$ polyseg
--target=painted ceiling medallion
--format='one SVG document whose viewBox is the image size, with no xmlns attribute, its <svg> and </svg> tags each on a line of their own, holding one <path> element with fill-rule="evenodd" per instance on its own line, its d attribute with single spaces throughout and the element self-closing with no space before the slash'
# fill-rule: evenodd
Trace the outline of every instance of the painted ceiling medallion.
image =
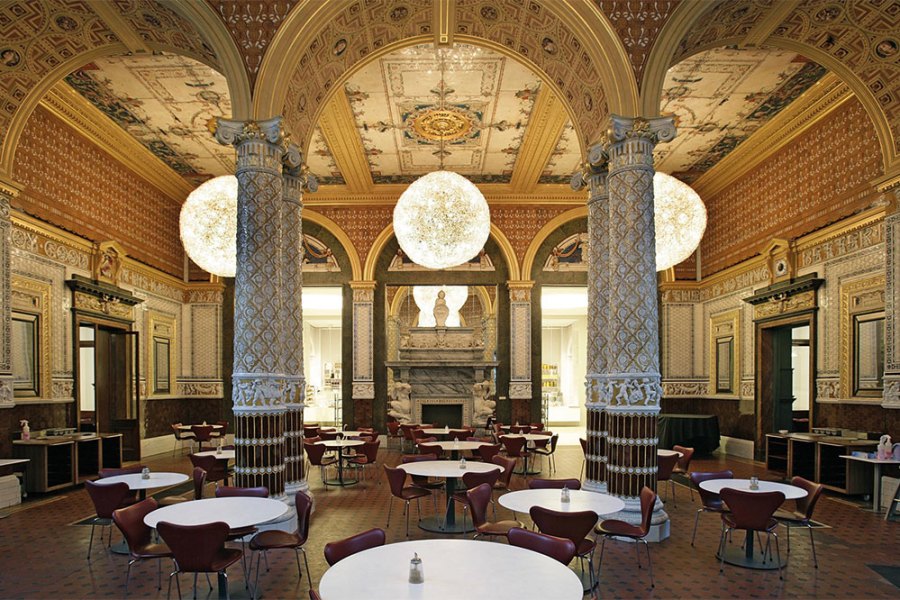
<svg viewBox="0 0 900 600">
<path fill-rule="evenodd" d="M 430 109 L 415 117 L 410 125 L 418 137 L 431 141 L 441 141 L 450 142 L 467 136 L 473 130 L 473 123 L 471 119 L 464 111 L 452 107 L 441 109 Z"/>
</svg>

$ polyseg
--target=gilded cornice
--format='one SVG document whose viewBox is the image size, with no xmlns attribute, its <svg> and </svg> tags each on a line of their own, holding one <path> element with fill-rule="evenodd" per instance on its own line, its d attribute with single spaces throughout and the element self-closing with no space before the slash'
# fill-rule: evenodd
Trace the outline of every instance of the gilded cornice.
<svg viewBox="0 0 900 600">
<path fill-rule="evenodd" d="M 347 183 L 348 190 L 354 194 L 363 194 L 371 192 L 374 184 L 371 175 L 371 168 L 365 154 L 349 102 L 345 93 L 334 93 L 326 105 L 319 121 L 319 126 L 326 143 L 334 158 L 335 164 Z"/>
<path fill-rule="evenodd" d="M 779 0 L 767 11 L 762 16 L 752 27 L 740 43 L 738 47 L 754 47 L 762 45 L 774 32 L 791 13 L 801 4 L 802 0 Z"/>
<path fill-rule="evenodd" d="M 507 184 L 477 184 L 489 205 L 583 205 L 586 201 L 584 193 L 571 190 L 568 184 L 539 184 L 528 194 L 516 192 Z M 394 205 L 399 197 L 409 185 L 403 184 L 376 185 L 371 193 L 353 194 L 347 186 L 321 186 L 317 194 L 304 197 L 304 207 L 327 206 L 339 206 Z"/>
<path fill-rule="evenodd" d="M 100 18 L 113 32 L 120 41 L 125 44 L 129 52 L 139 54 L 148 54 L 153 51 L 146 43 L 139 33 L 132 28 L 132 27 L 119 11 L 115 4 L 110 2 L 94 2 L 91 6 L 92 9 Z"/>
<path fill-rule="evenodd" d="M 736 181 L 767 160 L 797 137 L 812 127 L 853 96 L 848 86 L 830 72 L 792 103 L 784 109 L 711 169 L 699 178 L 692 186 L 702 198 L 711 198 L 730 186 Z"/>
<path fill-rule="evenodd" d="M 62 82 L 54 86 L 42 100 L 41 105 L 92 143 L 106 152 L 114 159 L 133 171 L 172 199 L 179 206 L 193 189 L 191 185 L 139 142 L 111 120 L 69 86 Z"/>
<path fill-rule="evenodd" d="M 568 115 L 563 104 L 547 85 L 538 93 L 518 155 L 511 178 L 510 185 L 516 192 L 527 193 L 535 188 L 556 147 L 568 119 Z"/>
</svg>

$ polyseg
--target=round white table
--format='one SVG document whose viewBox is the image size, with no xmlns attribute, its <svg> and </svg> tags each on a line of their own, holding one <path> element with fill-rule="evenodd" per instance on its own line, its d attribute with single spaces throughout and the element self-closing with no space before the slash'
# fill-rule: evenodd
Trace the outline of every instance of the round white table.
<svg viewBox="0 0 900 600">
<path fill-rule="evenodd" d="M 459 452 L 468 450 L 472 451 L 476 450 L 481 446 L 486 444 L 486 442 L 470 441 L 445 440 L 441 441 L 423 443 L 421 444 L 426 447 L 431 446 L 439 447 L 442 451 L 451 451 L 451 457 L 454 461 L 459 459 Z"/>
<path fill-rule="evenodd" d="M 224 460 L 235 460 L 235 450 L 230 449 L 228 450 L 223 450 L 219 452 L 215 450 L 201 452 L 193 454 L 196 456 L 214 456 L 219 459 Z"/>
<path fill-rule="evenodd" d="M 226 523 L 233 529 L 253 526 L 279 518 L 289 510 L 289 505 L 282 501 L 269 498 L 243 497 L 224 497 L 220 498 L 209 498 L 180 503 L 160 508 L 147 514 L 144 519 L 145 524 L 154 529 L 161 520 L 180 525 L 198 525 L 221 521 Z"/>
<path fill-rule="evenodd" d="M 600 515 L 605 515 L 615 513 L 624 509 L 625 505 L 624 501 L 619 498 L 610 495 L 582 490 L 569 490 L 570 502 L 566 503 L 561 502 L 561 489 L 529 489 L 508 492 L 499 496 L 498 502 L 506 508 L 514 512 L 528 514 L 534 505 L 561 512 L 574 512 L 590 510 Z"/>
<path fill-rule="evenodd" d="M 413 462 L 399 465 L 399 467 L 411 475 L 431 477 L 441 477 L 446 479 L 446 494 L 448 499 L 452 497 L 457 488 L 457 479 L 462 477 L 467 472 L 485 473 L 494 470 L 504 470 L 501 466 L 491 463 L 468 461 L 465 469 L 460 469 L 458 461 L 438 460 Z M 472 529 L 466 529 L 464 525 L 457 525 L 455 518 L 455 502 L 448 502 L 446 513 L 443 519 L 437 516 L 427 517 L 419 522 L 419 527 L 427 531 L 438 533 L 462 533 Z"/>
<path fill-rule="evenodd" d="M 699 484 L 702 489 L 709 492 L 718 493 L 724 488 L 731 488 L 753 493 L 759 493 L 775 491 L 780 491 L 785 495 L 785 499 L 798 499 L 807 496 L 807 491 L 797 486 L 767 481 L 758 481 L 758 490 L 750 490 L 750 479 L 720 479 L 704 481 Z M 786 557 L 782 559 L 780 564 L 774 560 L 767 561 L 754 553 L 754 544 L 755 536 L 748 532 L 743 550 L 734 546 L 725 548 L 724 561 L 730 564 L 755 569 L 767 570 L 781 568 L 786 562 Z"/>
<path fill-rule="evenodd" d="M 154 472 L 150 471 L 148 479 L 144 479 L 141 473 L 127 474 L 113 476 L 96 480 L 94 483 L 103 484 L 126 483 L 129 487 L 129 489 L 139 491 L 142 499 L 146 496 L 146 490 L 150 489 L 173 486 L 188 480 L 189 476 L 181 473 L 167 472 Z"/>
<path fill-rule="evenodd" d="M 346 439 L 317 441 L 316 444 L 323 445 L 329 448 L 337 448 L 339 454 L 337 463 L 338 471 L 338 480 L 330 479 L 323 481 L 327 485 L 346 486 L 358 483 L 358 479 L 345 480 L 343 476 L 343 470 L 344 448 L 362 446 L 365 442 L 361 440 Z"/>
<path fill-rule="evenodd" d="M 206 423 L 208 424 L 182 425 L 178 426 L 178 430 L 190 431 L 192 427 L 197 426 L 211 426 L 215 432 L 216 431 L 223 428 L 225 426 L 216 424 L 212 424 Z"/>
<path fill-rule="evenodd" d="M 425 428 L 421 431 L 429 436 L 442 436 L 449 435 L 453 431 L 459 432 L 465 428 L 453 428 L 449 429 L 445 428 Z"/>
<path fill-rule="evenodd" d="M 343 600 L 349 598 L 377 598 L 429 600 L 464 597 L 468 600 L 523 600 L 527 598 L 551 598 L 558 600 L 581 599 L 583 595 L 581 582 L 575 573 L 563 564 L 540 553 L 506 544 L 467 540 L 418 540 L 385 545 L 363 551 L 345 558 L 327 570 L 320 580 L 319 590 L 323 600 Z M 424 584 L 408 584 L 410 560 L 416 553 L 423 560 Z M 500 582 L 496 585 L 484 585 L 488 571 L 490 581 Z"/>
<path fill-rule="evenodd" d="M 671 456 L 676 456 L 680 459 L 683 455 L 682 453 L 677 451 L 664 449 L 658 449 L 657 452 L 658 456 L 670 457 Z"/>
</svg>

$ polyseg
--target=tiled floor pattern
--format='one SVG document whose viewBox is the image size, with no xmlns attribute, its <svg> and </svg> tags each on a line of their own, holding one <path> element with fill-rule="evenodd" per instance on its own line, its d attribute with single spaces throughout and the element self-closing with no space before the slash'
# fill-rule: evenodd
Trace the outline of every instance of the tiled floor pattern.
<svg viewBox="0 0 900 600">
<path fill-rule="evenodd" d="M 900 527 L 856 507 L 825 496 L 817 508 L 816 518 L 834 528 L 815 531 L 820 568 L 814 570 L 806 533 L 794 530 L 791 557 L 782 582 L 775 571 L 756 571 L 726 565 L 722 574 L 714 554 L 720 527 L 718 515 L 701 515 L 696 547 L 689 545 L 698 499 L 691 503 L 687 488 L 678 487 L 678 508 L 668 503 L 666 509 L 671 517 L 671 538 L 651 546 L 656 587 L 651 590 L 645 568 L 638 571 L 631 544 L 608 542 L 598 591 L 601 598 L 747 598 L 758 597 L 803 598 L 898 598 L 900 591 L 869 568 L 865 564 L 900 565 Z M 93 513 L 91 502 L 82 487 L 59 494 L 61 499 L 19 511 L 0 521 L 0 598 L 123 598 L 126 558 L 108 552 L 96 542 L 90 563 L 85 559 L 90 527 L 68 525 Z M 316 502 L 307 549 L 314 585 L 327 567 L 322 556 L 323 544 L 372 527 L 384 527 L 390 494 L 381 471 L 376 480 L 351 487 L 325 490 L 316 471 L 311 472 L 311 487 Z M 299 583 L 292 552 L 275 552 L 270 555 L 271 572 L 262 572 L 261 581 L 265 598 L 307 598 L 309 582 L 306 573 Z M 156 563 L 150 562 L 134 567 L 129 597 L 140 598 L 165 598 L 168 563 L 164 565 L 163 591 L 156 590 Z M 712 458 L 694 460 L 693 470 L 733 469 L 738 477 L 753 475 L 773 479 L 756 463 Z M 581 464 L 581 448 L 565 446 L 557 450 L 558 477 L 578 475 Z M 188 458 L 162 455 L 143 461 L 156 470 L 190 471 Z M 396 501 L 387 543 L 405 540 L 400 501 Z M 396 449 L 381 452 L 380 459 L 394 465 L 400 460 Z M 411 538 L 438 537 L 411 526 Z M 489 577 L 466 585 L 503 586 Z M 244 579 L 237 565 L 228 572 L 233 583 Z M 200 598 L 215 597 L 201 580 Z M 188 598 L 191 577 L 182 577 L 182 589 Z M 521 477 L 513 476 L 514 489 L 525 486 Z M 510 514 L 500 506 L 498 518 L 509 518 Z M 432 504 L 425 500 L 422 510 L 430 514 Z M 464 585 L 458 598 L 465 598 Z"/>
</svg>

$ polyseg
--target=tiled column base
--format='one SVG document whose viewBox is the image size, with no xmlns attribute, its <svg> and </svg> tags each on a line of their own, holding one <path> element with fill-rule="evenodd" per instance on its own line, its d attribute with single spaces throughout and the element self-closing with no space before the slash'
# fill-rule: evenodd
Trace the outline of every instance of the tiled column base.
<svg viewBox="0 0 900 600">
<path fill-rule="evenodd" d="M 309 488 L 305 472 L 305 459 L 303 447 L 303 426 L 304 416 L 302 404 L 286 404 L 285 423 L 285 491 L 290 502 L 293 502 L 293 497 L 297 491 L 303 491 L 309 494 Z"/>
<path fill-rule="evenodd" d="M 607 437 L 606 414 L 601 408 L 587 408 L 587 450 L 585 454 L 585 480 L 583 485 L 584 489 L 603 493 L 607 491 L 606 473 L 607 447 Z"/>
<path fill-rule="evenodd" d="M 235 445 L 236 449 L 235 486 L 252 487 L 264 486 L 268 488 L 270 496 L 282 496 L 285 490 L 285 441 L 284 432 L 285 410 L 281 409 L 261 411 L 235 411 Z"/>
</svg>

